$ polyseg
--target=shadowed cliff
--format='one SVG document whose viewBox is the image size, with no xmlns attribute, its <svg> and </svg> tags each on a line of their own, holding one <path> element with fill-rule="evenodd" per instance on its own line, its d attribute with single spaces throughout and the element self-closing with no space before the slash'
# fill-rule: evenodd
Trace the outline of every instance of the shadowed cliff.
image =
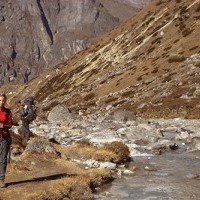
<svg viewBox="0 0 200 200">
<path fill-rule="evenodd" d="M 68 1 L 52 0 L 47 1 L 41 0 L 21 0 L 17 1 L 5 0 L 0 1 L 0 56 L 0 86 L 8 84 L 25 83 L 48 69 L 64 61 L 91 44 L 91 40 L 104 34 L 113 29 L 118 24 L 133 15 L 149 1 L 147 0 L 140 1 L 136 0 L 124 0 L 126 1 L 112 0 L 107 1 L 103 0 L 83 0 L 85 1 L 73 0 Z"/>
</svg>

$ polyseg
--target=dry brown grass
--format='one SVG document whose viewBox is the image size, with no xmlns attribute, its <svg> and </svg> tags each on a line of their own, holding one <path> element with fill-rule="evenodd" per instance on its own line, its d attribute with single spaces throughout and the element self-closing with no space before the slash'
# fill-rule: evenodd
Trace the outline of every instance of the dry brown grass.
<svg viewBox="0 0 200 200">
<path fill-rule="evenodd" d="M 91 169 L 87 171 L 84 176 L 88 177 L 90 181 L 90 185 L 93 187 L 99 186 L 106 182 L 111 180 L 113 179 L 111 170 L 107 169 Z"/>
<path fill-rule="evenodd" d="M 22 148 L 26 147 L 24 146 L 22 138 L 18 135 L 14 134 L 11 130 L 10 132 L 12 139 L 12 147 L 24 147 Z"/>
<path fill-rule="evenodd" d="M 122 162 L 126 161 L 129 157 L 130 154 L 129 149 L 126 145 L 121 142 L 113 142 L 109 144 L 104 144 L 106 145 L 102 148 L 110 152 L 112 152 L 117 155 L 119 155 L 117 156 L 121 159 L 117 162 Z"/>
<path fill-rule="evenodd" d="M 23 152 L 22 156 L 21 154 L 21 159 L 24 160 L 32 160 L 34 158 L 38 158 L 36 157 L 41 158 L 44 160 L 54 160 L 58 158 L 59 157 L 54 154 L 49 152 L 38 153 L 40 152 Z"/>
<path fill-rule="evenodd" d="M 129 151 L 128 147 L 124 144 L 120 142 L 114 142 L 110 144 L 106 144 L 102 147 L 99 148 L 91 144 L 87 141 L 83 141 L 78 143 L 77 143 L 68 147 L 64 148 L 58 145 L 54 145 L 56 149 L 67 157 L 69 158 L 84 159 L 82 160 L 93 159 L 98 161 L 107 162 L 111 161 L 109 162 L 119 163 L 124 161 L 128 159 L 129 157 Z"/>
<path fill-rule="evenodd" d="M 58 159 L 53 158 L 45 157 L 47 155 L 33 154 L 29 154 L 20 161 L 18 162 L 12 162 L 8 167 L 7 178 L 7 182 L 9 185 L 4 191 L 0 191 L 0 198 L 10 200 L 16 199 L 37 200 L 55 200 L 67 198 L 75 200 L 86 200 L 93 199 L 92 190 L 94 187 L 99 186 L 108 181 L 112 179 L 112 174 L 111 170 L 107 169 L 90 169 L 86 170 L 75 163 L 68 160 Z M 53 176 L 55 178 L 50 178 Z"/>
<path fill-rule="evenodd" d="M 31 166 L 24 162 L 20 161 L 16 162 L 18 163 L 14 162 L 9 165 L 8 172 L 9 173 L 15 172 L 17 174 L 22 174 L 26 172 L 30 172 L 32 170 L 31 167 Z"/>
<path fill-rule="evenodd" d="M 36 193 L 28 194 L 27 193 L 26 199 L 29 200 L 60 200 L 66 197 L 73 200 L 88 200 L 93 199 L 92 191 L 91 190 L 89 186 L 89 183 L 82 178 L 78 177 L 80 178 L 66 178 L 59 180 L 52 182 L 54 183 L 49 183 L 51 184 L 49 188 L 45 190 L 37 191 Z"/>
<path fill-rule="evenodd" d="M 109 152 L 108 150 L 100 149 L 96 151 L 92 157 L 92 159 L 99 161 L 110 162 L 118 163 L 121 159 L 118 155 L 113 152 Z"/>
<path fill-rule="evenodd" d="M 60 200 L 66 197 L 73 200 L 88 200 L 93 199 L 92 190 L 93 187 L 99 186 L 111 179 L 112 177 L 110 170 L 106 169 L 93 169 L 86 171 L 83 175 L 74 177 L 70 177 L 62 178 L 58 180 L 48 182 L 45 188 L 47 189 L 42 189 L 45 187 L 43 187 L 39 190 L 31 192 L 31 194 L 25 191 L 24 192 L 23 199 L 32 200 Z M 9 192 L 6 192 L 7 195 L 9 195 Z"/>
</svg>

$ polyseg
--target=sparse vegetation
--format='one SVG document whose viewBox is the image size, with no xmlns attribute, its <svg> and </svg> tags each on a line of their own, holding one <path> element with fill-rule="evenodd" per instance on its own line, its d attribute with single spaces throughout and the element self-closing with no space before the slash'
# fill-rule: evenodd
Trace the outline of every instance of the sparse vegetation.
<svg viewBox="0 0 200 200">
<path fill-rule="evenodd" d="M 186 24 L 182 21 L 179 25 L 179 28 L 182 32 L 185 28 L 186 30 Z"/>
<path fill-rule="evenodd" d="M 141 81 L 142 80 L 142 76 L 139 76 L 137 79 L 137 81 Z"/>
<path fill-rule="evenodd" d="M 103 147 L 98 148 L 87 141 L 81 141 L 77 143 L 68 147 L 63 151 L 62 149 L 57 150 L 60 151 L 67 157 L 70 158 L 82 159 L 87 160 L 92 159 L 105 162 L 109 162 L 107 161 L 118 163 L 123 161 L 129 157 L 128 151 L 128 147 L 122 143 L 117 143 L 105 144 L 105 146 Z M 117 152 L 116 149 L 114 152 L 114 148 L 118 148 Z"/>
<path fill-rule="evenodd" d="M 23 183 L 26 183 L 26 189 L 20 194 L 20 198 L 23 199 L 37 200 L 42 199 L 47 200 L 64 199 L 65 197 L 73 200 L 86 199 L 93 199 L 92 191 L 95 187 L 100 186 L 106 182 L 113 180 L 112 174 L 109 169 L 91 169 L 85 170 L 77 164 L 68 160 L 64 160 L 60 158 L 54 158 L 45 154 L 39 154 L 33 153 L 31 154 L 26 154 L 21 157 L 21 161 L 17 162 L 12 162 L 9 166 L 8 171 L 8 175 L 13 177 L 17 177 L 17 179 L 20 183 L 19 176 L 27 176 Z M 67 149 L 56 144 L 54 144 L 55 148 L 63 154 L 67 155 L 69 152 L 71 158 L 75 158 L 79 157 L 81 159 L 88 158 L 106 161 L 111 161 L 119 162 L 125 158 L 125 154 L 120 154 L 111 150 L 103 148 L 98 148 L 93 145 L 86 140 L 82 140 L 77 143 L 71 148 Z M 1 193 L 1 198 L 6 199 L 5 197 L 7 196 L 19 199 L 18 196 L 17 191 L 20 191 L 20 186 L 16 191 L 15 188 L 11 188 Z M 35 180 L 37 183 L 35 186 L 34 191 L 32 191 L 32 186 Z M 122 153 L 125 148 L 121 143 L 121 146 L 117 145 L 121 148 Z M 51 179 L 51 176 L 46 175 L 53 174 Z M 89 156 L 85 155 L 89 154 Z M 31 177 L 35 177 L 34 179 Z"/>
<path fill-rule="evenodd" d="M 155 18 L 156 17 L 152 16 L 148 19 L 149 20 L 145 22 L 145 25 L 149 25 L 149 23 L 155 19 Z"/>
<path fill-rule="evenodd" d="M 158 31 L 156 32 L 152 35 L 152 37 L 156 37 L 158 35 Z"/>
<path fill-rule="evenodd" d="M 158 67 L 154 68 L 151 72 L 152 73 L 157 73 L 158 71 Z"/>
<path fill-rule="evenodd" d="M 141 36 L 139 37 L 135 40 L 136 44 L 141 44 L 143 42 L 144 38 L 144 36 Z"/>
<path fill-rule="evenodd" d="M 187 6 L 183 6 L 180 11 L 180 15 L 184 15 L 187 11 L 188 12 Z"/>
<path fill-rule="evenodd" d="M 199 12 L 200 10 L 200 3 L 197 3 L 195 9 L 196 12 Z"/>
<path fill-rule="evenodd" d="M 173 43 L 178 43 L 176 42 L 180 41 L 180 39 L 176 39 Z"/>
<path fill-rule="evenodd" d="M 26 194 L 25 198 L 28 200 L 51 200 L 69 198 L 75 200 L 86 200 L 84 199 L 92 200 L 93 198 L 91 190 L 88 184 L 81 178 L 64 178 L 66 179 L 59 180 L 53 183 L 51 183 L 51 187 L 49 189 L 37 191 L 36 193 Z"/>
<path fill-rule="evenodd" d="M 133 91 L 131 90 L 127 91 L 126 91 L 121 94 L 122 97 L 129 97 L 133 95 Z"/>
<path fill-rule="evenodd" d="M 185 37 L 192 33 L 193 31 L 194 30 L 190 28 L 186 28 L 186 29 L 182 31 L 183 38 L 184 37 Z"/>
<path fill-rule="evenodd" d="M 83 99 L 86 101 L 93 99 L 95 96 L 95 94 L 93 93 L 88 93 Z"/>
<path fill-rule="evenodd" d="M 143 71 L 145 71 L 149 69 L 147 66 L 144 66 Z"/>
<path fill-rule="evenodd" d="M 158 45 L 161 41 L 162 37 L 158 37 L 152 41 L 151 44 L 153 44 L 158 43 Z"/>
<path fill-rule="evenodd" d="M 170 74 L 164 78 L 163 81 L 164 82 L 168 82 L 172 80 L 172 78 Z"/>
<path fill-rule="evenodd" d="M 169 64 L 170 63 L 177 62 L 181 62 L 185 60 L 186 59 L 185 56 L 177 54 L 173 54 L 175 55 L 171 55 L 168 59 Z"/>
<path fill-rule="evenodd" d="M 119 162 L 123 162 L 127 160 L 129 158 L 129 154 L 130 154 L 129 150 L 127 146 L 121 142 L 113 142 L 109 144 L 104 144 L 106 145 L 102 148 L 108 151 L 110 151 L 114 153 L 119 156 L 120 159 Z"/>
<path fill-rule="evenodd" d="M 165 48 L 162 50 L 166 51 L 170 50 L 172 47 L 173 46 L 169 46 Z"/>
<path fill-rule="evenodd" d="M 147 52 L 149 54 L 155 50 L 156 48 L 157 47 L 153 46 L 149 48 Z"/>
<path fill-rule="evenodd" d="M 156 6 L 160 6 L 162 4 L 166 2 L 163 0 L 161 0 L 157 2 L 156 5 Z"/>
<path fill-rule="evenodd" d="M 188 50 L 192 51 L 198 48 L 199 48 L 199 46 L 195 46 L 191 48 Z"/>
<path fill-rule="evenodd" d="M 107 103 L 107 104 L 111 102 L 115 101 L 119 98 L 117 97 L 116 97 L 112 96 L 114 97 L 109 97 L 103 101 L 105 102 L 103 103 Z"/>
</svg>

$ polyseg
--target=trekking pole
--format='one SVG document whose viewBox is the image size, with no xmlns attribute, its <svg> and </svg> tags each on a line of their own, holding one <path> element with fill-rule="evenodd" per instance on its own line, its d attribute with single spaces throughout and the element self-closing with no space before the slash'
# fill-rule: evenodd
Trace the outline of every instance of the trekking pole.
<svg viewBox="0 0 200 200">
<path fill-rule="evenodd" d="M 9 144 L 9 148 L 7 157 L 8 161 L 6 162 L 10 163 L 11 161 L 11 149 Z"/>
</svg>

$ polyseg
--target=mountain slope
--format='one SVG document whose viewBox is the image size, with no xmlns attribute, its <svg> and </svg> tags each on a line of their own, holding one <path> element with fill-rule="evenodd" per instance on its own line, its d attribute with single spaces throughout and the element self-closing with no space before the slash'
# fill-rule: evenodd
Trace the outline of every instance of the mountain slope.
<svg viewBox="0 0 200 200">
<path fill-rule="evenodd" d="M 85 114 L 103 115 L 118 109 L 123 108 L 133 111 L 139 116 L 144 117 L 176 117 L 199 118 L 200 115 L 199 110 L 200 105 L 199 101 L 200 93 L 199 77 L 200 71 L 200 42 L 198 38 L 200 33 L 200 0 L 178 1 L 166 1 L 160 0 L 155 1 L 140 12 L 134 17 L 127 21 L 107 35 L 101 38 L 99 43 L 79 53 L 66 62 L 43 74 L 39 77 L 31 81 L 26 86 L 21 86 L 10 94 L 10 104 L 14 104 L 14 99 L 23 97 L 31 93 L 35 96 L 43 114 L 47 114 L 50 109 L 58 103 L 62 103 L 71 109 L 72 113 L 81 111 Z M 12 88 L 6 87 L 4 91 L 9 89 L 11 92 Z"/>
</svg>

